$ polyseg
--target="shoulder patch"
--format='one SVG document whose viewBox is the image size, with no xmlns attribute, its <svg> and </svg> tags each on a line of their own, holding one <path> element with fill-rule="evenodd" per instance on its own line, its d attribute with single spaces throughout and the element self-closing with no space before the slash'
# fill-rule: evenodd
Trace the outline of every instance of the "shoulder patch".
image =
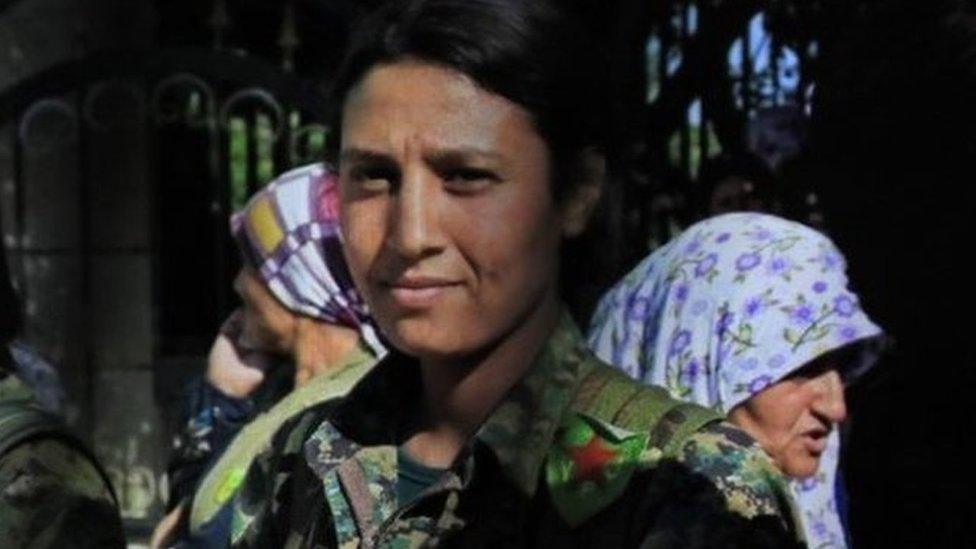
<svg viewBox="0 0 976 549">
<path fill-rule="evenodd" d="M 629 431 L 578 412 L 557 431 L 555 444 L 551 449 L 545 465 L 546 481 L 555 506 L 564 520 L 572 527 L 578 526 L 616 500 L 625 490 L 637 468 L 653 466 L 662 454 L 657 448 L 648 449 L 649 434 Z"/>
<path fill-rule="evenodd" d="M 565 521 L 572 527 L 578 526 L 612 503 L 623 494 L 636 470 L 654 468 L 664 456 L 673 457 L 691 434 L 722 417 L 715 411 L 673 399 L 662 388 L 642 385 L 602 363 L 590 355 L 591 370 L 581 383 L 574 398 L 573 412 L 557 431 L 554 446 L 550 449 L 545 466 L 546 481 L 555 506 Z"/>
</svg>

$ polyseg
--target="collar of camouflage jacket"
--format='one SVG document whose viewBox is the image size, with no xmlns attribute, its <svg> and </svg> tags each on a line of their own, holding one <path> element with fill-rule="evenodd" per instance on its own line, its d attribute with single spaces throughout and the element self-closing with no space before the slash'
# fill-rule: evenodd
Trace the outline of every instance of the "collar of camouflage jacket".
<svg viewBox="0 0 976 549">
<path fill-rule="evenodd" d="M 335 517 L 338 536 L 344 538 L 341 516 L 348 516 L 364 539 L 374 532 L 396 512 L 397 447 L 414 432 L 422 394 L 418 364 L 402 357 L 390 357 L 364 378 L 347 398 L 333 417 L 318 426 L 304 446 L 305 457 L 311 469 L 323 480 L 326 498 Z M 461 466 L 423 493 L 429 493 L 466 486 L 473 468 L 472 448 L 479 441 L 491 449 L 504 472 L 520 491 L 530 497 L 535 493 L 543 463 L 564 416 L 570 413 L 574 395 L 590 366 L 583 338 L 568 313 L 564 311 L 557 327 L 549 337 L 526 376 L 511 390 L 482 426 L 460 459 Z"/>
</svg>

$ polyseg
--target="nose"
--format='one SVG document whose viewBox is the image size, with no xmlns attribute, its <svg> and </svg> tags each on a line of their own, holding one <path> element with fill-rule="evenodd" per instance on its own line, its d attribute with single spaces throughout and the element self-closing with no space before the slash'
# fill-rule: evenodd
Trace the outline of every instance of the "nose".
<svg viewBox="0 0 976 549">
<path fill-rule="evenodd" d="M 834 423 L 840 423 L 847 417 L 847 409 L 845 400 L 843 383 L 839 373 L 836 369 L 832 369 L 825 372 L 816 378 L 819 393 L 814 403 L 814 410 L 823 417 Z"/>
<path fill-rule="evenodd" d="M 436 253 L 439 248 L 438 197 L 437 190 L 441 187 L 434 176 L 421 167 L 411 167 L 404 170 L 400 186 L 396 195 L 392 221 L 388 237 L 388 244 L 405 259 L 414 260 Z"/>
</svg>

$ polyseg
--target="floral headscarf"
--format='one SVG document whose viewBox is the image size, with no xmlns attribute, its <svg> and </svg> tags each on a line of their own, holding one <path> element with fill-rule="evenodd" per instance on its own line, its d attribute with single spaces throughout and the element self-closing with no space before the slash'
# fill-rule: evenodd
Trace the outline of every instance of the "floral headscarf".
<svg viewBox="0 0 976 549">
<path fill-rule="evenodd" d="M 257 193 L 242 210 L 231 217 L 231 230 L 244 259 L 279 302 L 289 311 L 332 323 L 345 325 L 357 329 L 368 346 L 378 358 L 386 354 L 386 349 L 380 341 L 365 304 L 356 291 L 343 256 L 338 218 L 338 187 L 335 173 L 322 164 L 312 164 L 283 174 Z"/>
<path fill-rule="evenodd" d="M 856 296 L 848 289 L 844 258 L 828 238 L 805 226 L 765 214 L 732 213 L 701 221 L 649 256 L 602 298 L 592 321 L 589 341 L 597 356 L 645 383 L 666 387 L 675 397 L 715 408 L 724 413 L 823 354 L 856 343 L 859 350 L 853 364 L 842 373 L 847 383 L 873 365 L 877 355 L 873 344 L 879 341 L 883 331 L 862 312 Z M 814 477 L 791 482 L 810 547 L 845 547 L 845 538 L 837 511 L 834 492 L 839 450 L 839 436 L 834 428 Z"/>
</svg>

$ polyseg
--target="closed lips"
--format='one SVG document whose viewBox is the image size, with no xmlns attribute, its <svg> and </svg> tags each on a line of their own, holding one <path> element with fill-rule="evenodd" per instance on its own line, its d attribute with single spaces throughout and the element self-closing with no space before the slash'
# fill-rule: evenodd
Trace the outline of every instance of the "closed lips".
<svg viewBox="0 0 976 549">
<path fill-rule="evenodd" d="M 447 287 L 461 284 L 459 282 L 441 278 L 429 277 L 410 277 L 408 278 L 401 278 L 385 284 L 390 287 L 396 289 L 418 290 Z"/>
</svg>

